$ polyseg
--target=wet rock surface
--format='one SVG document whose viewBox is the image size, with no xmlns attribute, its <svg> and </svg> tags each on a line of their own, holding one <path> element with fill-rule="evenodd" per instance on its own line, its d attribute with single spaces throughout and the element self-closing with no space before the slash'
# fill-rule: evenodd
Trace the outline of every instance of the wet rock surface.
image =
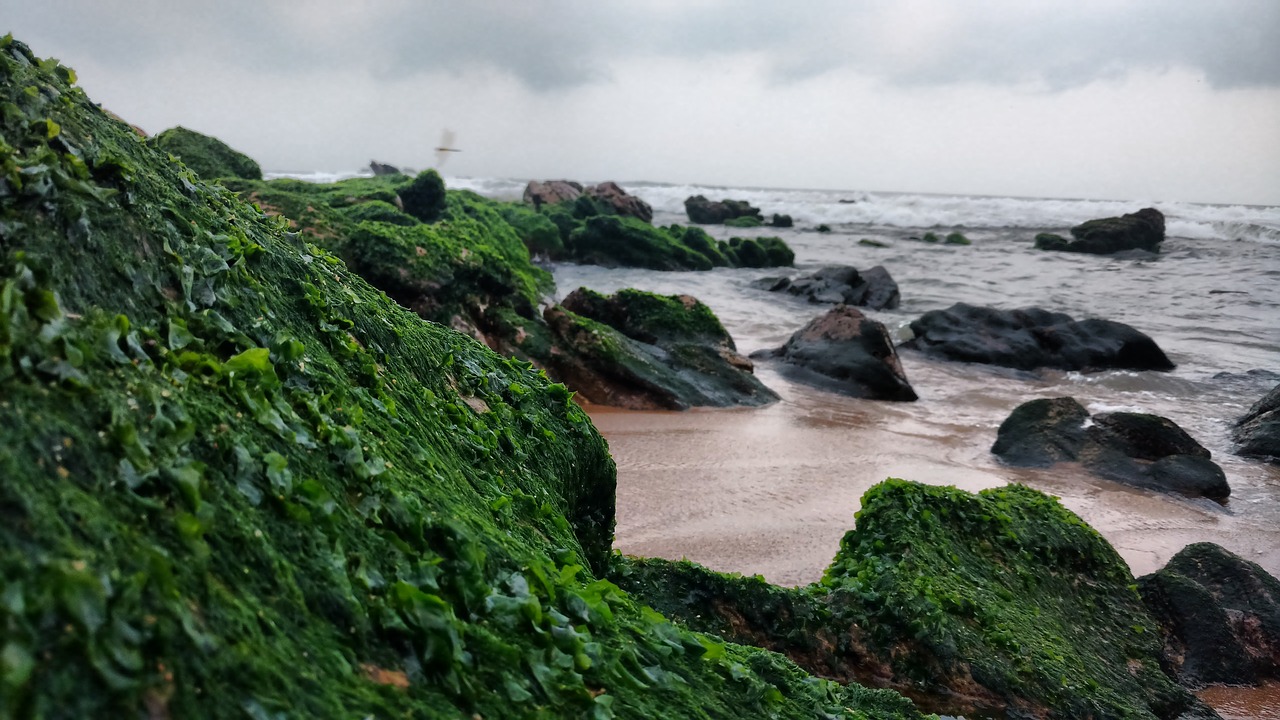
<svg viewBox="0 0 1280 720">
<path fill-rule="evenodd" d="M 842 304 L 869 308 L 875 310 L 896 308 L 901 300 L 898 285 L 883 266 L 875 266 L 862 272 L 851 266 L 828 266 L 808 275 L 792 278 L 764 278 L 755 285 L 773 292 L 784 292 L 806 298 L 811 302 Z"/>
<path fill-rule="evenodd" d="M 902 345 L 947 360 L 989 364 L 1030 371 L 1042 367 L 1082 371 L 1113 369 L 1149 370 L 1172 370 L 1174 365 L 1153 339 L 1128 325 L 1103 319 L 1076 320 L 1065 314 L 1032 307 L 1010 310 L 957 303 L 946 310 L 928 311 L 909 325 L 914 337 Z"/>
<path fill-rule="evenodd" d="M 1280 463 L 1280 385 L 1278 385 L 1265 396 L 1255 403 L 1233 428 L 1233 439 L 1239 444 L 1238 453 L 1245 456 L 1260 458 L 1272 463 Z"/>
<path fill-rule="evenodd" d="M 780 349 L 752 353 L 753 358 L 775 360 L 797 380 L 857 397 L 883 400 L 914 401 L 918 397 L 908 382 L 891 340 L 884 325 L 867 317 L 857 309 L 846 305 L 839 305 L 796 332 Z"/>
<path fill-rule="evenodd" d="M 999 428 L 992 452 L 1008 464 L 1026 467 L 1048 467 L 1060 462 L 1079 462 L 1097 476 L 1134 486 L 1220 500 L 1229 497 L 1230 489 L 1222 469 L 1210 460 L 1210 452 L 1167 418 L 1141 413 L 1117 412 L 1092 415 L 1072 397 L 1030 400 L 1016 408 Z"/>
<path fill-rule="evenodd" d="M 1035 237 L 1036 248 L 1045 250 L 1097 254 L 1111 254 L 1119 252 L 1138 250 L 1157 253 L 1165 237 L 1165 219 L 1161 212 L 1153 208 L 1145 208 L 1136 212 L 1117 217 L 1091 220 L 1071 228 L 1070 232 L 1074 239 L 1070 240 L 1054 234 L 1042 233 Z"/>
</svg>

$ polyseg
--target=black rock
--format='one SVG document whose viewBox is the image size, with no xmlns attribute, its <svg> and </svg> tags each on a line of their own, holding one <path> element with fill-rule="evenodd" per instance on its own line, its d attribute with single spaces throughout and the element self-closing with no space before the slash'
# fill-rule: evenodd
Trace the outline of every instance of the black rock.
<svg viewBox="0 0 1280 720">
<path fill-rule="evenodd" d="M 1212 543 L 1195 543 L 1181 550 L 1161 570 L 1138 579 L 1140 594 L 1149 611 L 1161 626 L 1164 636 L 1164 664 L 1183 684 L 1193 686 L 1211 683 L 1256 684 L 1266 680 L 1280 678 L 1280 582 L 1256 564 L 1243 559 Z"/>
<path fill-rule="evenodd" d="M 1230 495 L 1230 489 L 1223 470 L 1209 459 L 1209 452 L 1173 422 L 1160 416 L 1137 413 L 1108 413 L 1090 417 L 1086 409 L 1071 397 L 1033 400 L 1018 406 L 1000 426 L 991 451 L 1010 465 L 1026 467 L 1047 467 L 1059 462 L 1077 462 L 1097 476 L 1129 485 L 1222 501 Z"/>
<path fill-rule="evenodd" d="M 1237 452 L 1241 455 L 1260 458 L 1272 463 L 1280 463 L 1280 385 L 1278 385 L 1265 396 L 1253 405 L 1250 409 L 1237 423 L 1233 431 L 1233 437 L 1239 445 Z"/>
<path fill-rule="evenodd" d="M 806 298 L 811 302 L 854 305 L 874 309 L 892 309 L 898 306 L 900 299 L 898 286 L 884 267 L 876 266 L 861 272 L 850 266 L 829 266 L 821 269 L 812 274 L 794 279 L 780 278 L 770 278 L 760 281 L 760 286 L 772 291 L 783 291 Z"/>
<path fill-rule="evenodd" d="M 763 222 L 761 211 L 745 201 L 732 200 L 712 201 L 701 195 L 696 195 L 688 198 L 684 201 L 687 215 L 691 222 L 701 224 L 720 224 L 728 220 L 740 217 L 753 217 Z"/>
<path fill-rule="evenodd" d="M 1090 220 L 1069 230 L 1075 239 L 1070 241 L 1058 235 L 1047 233 L 1038 234 L 1034 240 L 1038 249 L 1096 254 L 1109 254 L 1123 251 L 1138 250 L 1158 252 L 1160 243 L 1165 239 L 1165 225 L 1163 213 L 1153 208 L 1145 208 L 1137 212 L 1117 217 Z"/>
<path fill-rule="evenodd" d="M 907 380 L 888 333 L 883 324 L 868 318 L 855 308 L 845 305 L 839 305 L 793 334 L 784 346 L 774 351 L 765 351 L 753 354 L 754 359 L 779 359 L 797 380 L 857 397 L 886 400 L 913 401 L 918 397 Z"/>
<path fill-rule="evenodd" d="M 1175 366 L 1150 337 L 1123 323 L 1100 319 L 1073 320 L 1070 316 L 1037 308 L 1003 310 L 958 303 L 945 310 L 929 311 L 909 325 L 915 337 L 903 345 L 944 359 L 989 364 L 1026 370 L 1044 367 L 1082 371 L 1095 371 L 1108 369 L 1171 370 Z"/>
</svg>

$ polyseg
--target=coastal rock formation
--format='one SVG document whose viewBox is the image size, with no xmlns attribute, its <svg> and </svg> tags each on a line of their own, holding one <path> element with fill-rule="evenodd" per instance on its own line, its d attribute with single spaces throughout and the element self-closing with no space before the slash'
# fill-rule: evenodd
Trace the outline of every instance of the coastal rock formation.
<svg viewBox="0 0 1280 720">
<path fill-rule="evenodd" d="M 552 349 L 541 361 L 551 373 L 591 403 L 631 409 L 685 409 L 696 406 L 722 407 L 740 405 L 754 406 L 772 403 L 779 398 L 753 375 L 751 362 L 736 352 L 733 341 L 710 309 L 689 295 L 665 297 L 628 288 L 608 297 L 581 287 L 556 306 L 546 310 L 544 316 L 553 333 Z"/>
<path fill-rule="evenodd" d="M 523 203 L 534 205 L 535 209 L 575 201 L 584 195 L 600 202 L 612 210 L 612 214 L 635 217 L 646 223 L 651 222 L 653 214 L 651 206 L 639 198 L 628 193 L 615 182 L 608 181 L 592 186 L 585 186 L 576 182 L 564 180 L 552 180 L 548 181 L 530 181 L 523 192 Z"/>
<path fill-rule="evenodd" d="M 282 205 L 305 199 L 296 232 L 221 185 L 203 183 L 98 109 L 73 82 L 74 74 L 8 36 L 0 39 L 0 179 L 0 461 L 0 575 L 3 579 L 0 716 L 89 718 L 374 717 L 859 717 L 920 719 L 901 695 L 817 679 L 780 655 L 688 631 L 602 579 L 611 554 L 616 476 L 607 445 L 566 388 L 530 367 L 399 307 L 316 242 L 346 243 L 342 213 L 354 195 L 390 203 L 398 181 L 375 177 L 318 189 L 243 181 Z M 504 249 L 514 253 L 506 272 L 519 275 L 522 247 L 492 206 L 451 191 L 441 224 L 412 226 L 425 256 L 437 253 L 458 273 L 498 270 Z M 378 231 L 402 226 L 366 220 L 358 226 Z"/>
<path fill-rule="evenodd" d="M 954 716 L 1026 718 L 1217 718 L 1217 714 L 1162 672 L 1159 627 L 1137 595 L 1127 565 L 1101 536 L 1051 497 L 1024 486 L 1012 485 L 976 493 L 891 479 L 871 488 L 863 497 L 855 528 L 843 536 L 839 551 L 820 583 L 796 589 L 771 585 L 759 578 L 720 574 L 691 563 L 614 556 L 609 576 L 615 584 L 690 628 L 783 653 L 815 675 L 899 690 L 925 711 Z"/>
<path fill-rule="evenodd" d="M 262 172 L 257 162 L 218 139 L 180 126 L 163 131 L 146 141 L 154 147 L 177 157 L 189 168 L 202 178 L 209 180 L 220 178 L 238 178 L 250 180 L 262 180 Z"/>
<path fill-rule="evenodd" d="M 587 218 L 571 232 L 567 243 L 569 255 L 578 262 L 613 267 L 640 267 L 657 270 L 677 271 L 686 270 L 708 270 L 714 267 L 772 267 L 790 265 L 794 259 L 794 254 L 784 241 L 777 237 L 732 238 L 727 242 L 713 240 L 701 229 L 674 225 L 666 228 L 654 227 L 635 218 L 606 215 L 594 215 Z"/>
<path fill-rule="evenodd" d="M 752 358 L 777 359 L 799 380 L 857 397 L 882 400 L 913 401 L 918 398 L 906 377 L 884 325 L 865 316 L 854 307 L 839 305 L 796 332 L 780 349 L 753 353 Z"/>
<path fill-rule="evenodd" d="M 909 325 L 914 337 L 902 345 L 948 360 L 989 364 L 1031 371 L 1043 367 L 1089 372 L 1108 369 L 1171 370 L 1175 366 L 1150 337 L 1125 324 L 1101 319 L 1073 320 L 1070 316 L 1037 308 L 1006 310 L 957 303 L 948 309 L 929 311 Z"/>
<path fill-rule="evenodd" d="M 1048 467 L 1059 462 L 1078 462 L 1095 474 L 1114 481 L 1140 487 L 1220 500 L 1227 498 L 1231 491 L 1222 469 L 1210 460 L 1210 452 L 1169 419 L 1149 414 L 1124 412 L 1103 413 L 1093 416 L 1072 397 L 1032 400 L 1017 407 L 1000 426 L 992 451 L 1008 464 L 1027 467 Z"/>
<path fill-rule="evenodd" d="M 372 160 L 369 164 L 369 168 L 374 176 L 400 175 L 403 174 L 399 168 L 391 165 Z"/>
<path fill-rule="evenodd" d="M 851 266 L 828 266 L 820 269 L 814 273 L 796 278 L 765 278 L 756 285 L 775 292 L 781 291 L 807 298 L 810 302 L 843 304 L 864 307 L 876 310 L 897 308 L 900 300 L 899 288 L 884 266 L 876 266 L 861 272 Z"/>
<path fill-rule="evenodd" d="M 1163 214 L 1154 208 L 1145 208 L 1136 212 L 1117 217 L 1091 220 L 1071 228 L 1070 232 L 1074 239 L 1069 241 L 1061 236 L 1043 232 L 1035 237 L 1035 245 L 1038 249 L 1095 254 L 1109 254 L 1128 250 L 1159 251 L 1159 245 L 1165 240 L 1165 222 Z"/>
<path fill-rule="evenodd" d="M 1265 396 L 1255 403 L 1237 423 L 1233 430 L 1233 438 L 1239 445 L 1238 454 L 1250 457 L 1257 457 L 1273 463 L 1280 463 L 1280 385 L 1278 385 Z"/>
<path fill-rule="evenodd" d="M 1183 684 L 1193 687 L 1211 683 L 1254 684 L 1280 678 L 1280 582 L 1259 566 L 1211 543 L 1195 543 L 1181 550 L 1159 571 L 1138 579 L 1142 599 L 1163 630 L 1165 664 Z"/>
<path fill-rule="evenodd" d="M 760 209 L 751 206 L 748 202 L 729 199 L 718 201 L 712 201 L 701 195 L 697 195 L 687 198 L 684 202 L 686 212 L 690 222 L 701 224 L 720 224 L 732 219 L 744 217 L 751 217 L 763 223 L 763 218 Z"/>
</svg>

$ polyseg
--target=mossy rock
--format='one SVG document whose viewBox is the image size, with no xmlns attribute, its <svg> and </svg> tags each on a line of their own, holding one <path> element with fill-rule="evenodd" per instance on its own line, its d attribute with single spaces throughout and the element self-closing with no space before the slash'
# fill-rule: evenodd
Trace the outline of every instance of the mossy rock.
<svg viewBox="0 0 1280 720">
<path fill-rule="evenodd" d="M 794 253 L 780 237 L 768 237 L 746 238 L 738 237 L 730 238 L 729 245 L 732 249 L 736 259 L 736 265 L 740 267 L 762 268 L 792 266 L 794 262 Z"/>
<path fill-rule="evenodd" d="M 398 193 L 404 211 L 424 223 L 431 223 L 436 221 L 446 209 L 447 205 L 445 185 L 438 173 L 433 170 L 427 170 L 420 173 L 412 179 L 400 186 Z"/>
<path fill-rule="evenodd" d="M 612 267 L 638 267 L 656 270 L 707 270 L 713 267 L 712 261 L 704 255 L 692 249 L 664 229 L 658 228 L 632 217 L 598 215 L 587 218 L 582 227 L 572 232 L 569 242 L 574 258 L 581 262 Z"/>
<path fill-rule="evenodd" d="M 549 259 L 560 259 L 566 255 L 566 250 L 560 227 L 547 215 L 533 210 L 521 203 L 508 203 L 501 208 L 501 217 L 515 229 L 531 255 L 545 257 Z"/>
<path fill-rule="evenodd" d="M 416 218 L 402 211 L 391 203 L 379 200 L 373 200 L 344 207 L 342 213 L 348 221 L 357 224 L 364 221 L 388 223 L 407 227 L 417 225 L 420 221 Z"/>
<path fill-rule="evenodd" d="M 179 126 L 162 132 L 147 141 L 154 147 L 177 157 L 189 168 L 199 176 L 209 180 L 220 178 L 238 178 L 250 180 L 262 180 L 262 171 L 257 162 L 227 145 L 219 139 Z"/>
<path fill-rule="evenodd" d="M 955 245 L 966 246 L 971 245 L 971 241 L 966 236 L 959 232 L 951 232 L 945 236 L 943 243 L 947 245 Z"/>
<path fill-rule="evenodd" d="M 160 154 L 84 97 L 71 72 L 5 36 L 0 50 L 0 366 L 0 537 L 1 715 L 8 717 L 844 717 L 914 717 L 909 711 L 879 712 L 862 690 L 815 679 L 782 657 L 679 628 L 600 577 L 612 540 L 615 471 L 606 445 L 567 390 L 521 362 L 502 358 L 469 339 L 404 311 L 304 235 Z M 448 212 L 469 213 L 467 198 L 452 198 Z"/>
<path fill-rule="evenodd" d="M 760 227 L 764 224 L 760 217 L 752 215 L 745 215 L 738 217 L 732 218 L 725 220 L 723 224 L 728 227 L 739 228 L 751 228 Z"/>
<path fill-rule="evenodd" d="M 615 557 L 609 575 L 617 584 L 684 625 L 784 653 L 809 670 L 828 677 L 898 689 L 926 710 L 952 715 L 1008 717 L 1114 717 L 1143 718 L 1214 717 L 1213 712 L 1162 672 L 1159 628 L 1142 603 L 1125 564 L 1102 537 L 1048 495 L 1018 485 L 975 493 L 890 479 L 865 494 L 855 529 L 848 532 L 821 583 L 799 588 L 780 588 L 755 578 L 718 574 L 688 563 Z"/>
</svg>

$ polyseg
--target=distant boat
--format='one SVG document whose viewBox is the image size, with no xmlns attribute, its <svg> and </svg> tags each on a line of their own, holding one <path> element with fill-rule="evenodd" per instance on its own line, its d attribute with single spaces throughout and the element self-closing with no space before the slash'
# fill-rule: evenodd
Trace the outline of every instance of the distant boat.
<svg viewBox="0 0 1280 720">
<path fill-rule="evenodd" d="M 444 129 L 441 138 L 439 145 L 435 148 L 436 166 L 441 168 L 450 153 L 462 152 L 460 149 L 453 147 L 455 140 L 455 134 L 450 129 Z"/>
</svg>

